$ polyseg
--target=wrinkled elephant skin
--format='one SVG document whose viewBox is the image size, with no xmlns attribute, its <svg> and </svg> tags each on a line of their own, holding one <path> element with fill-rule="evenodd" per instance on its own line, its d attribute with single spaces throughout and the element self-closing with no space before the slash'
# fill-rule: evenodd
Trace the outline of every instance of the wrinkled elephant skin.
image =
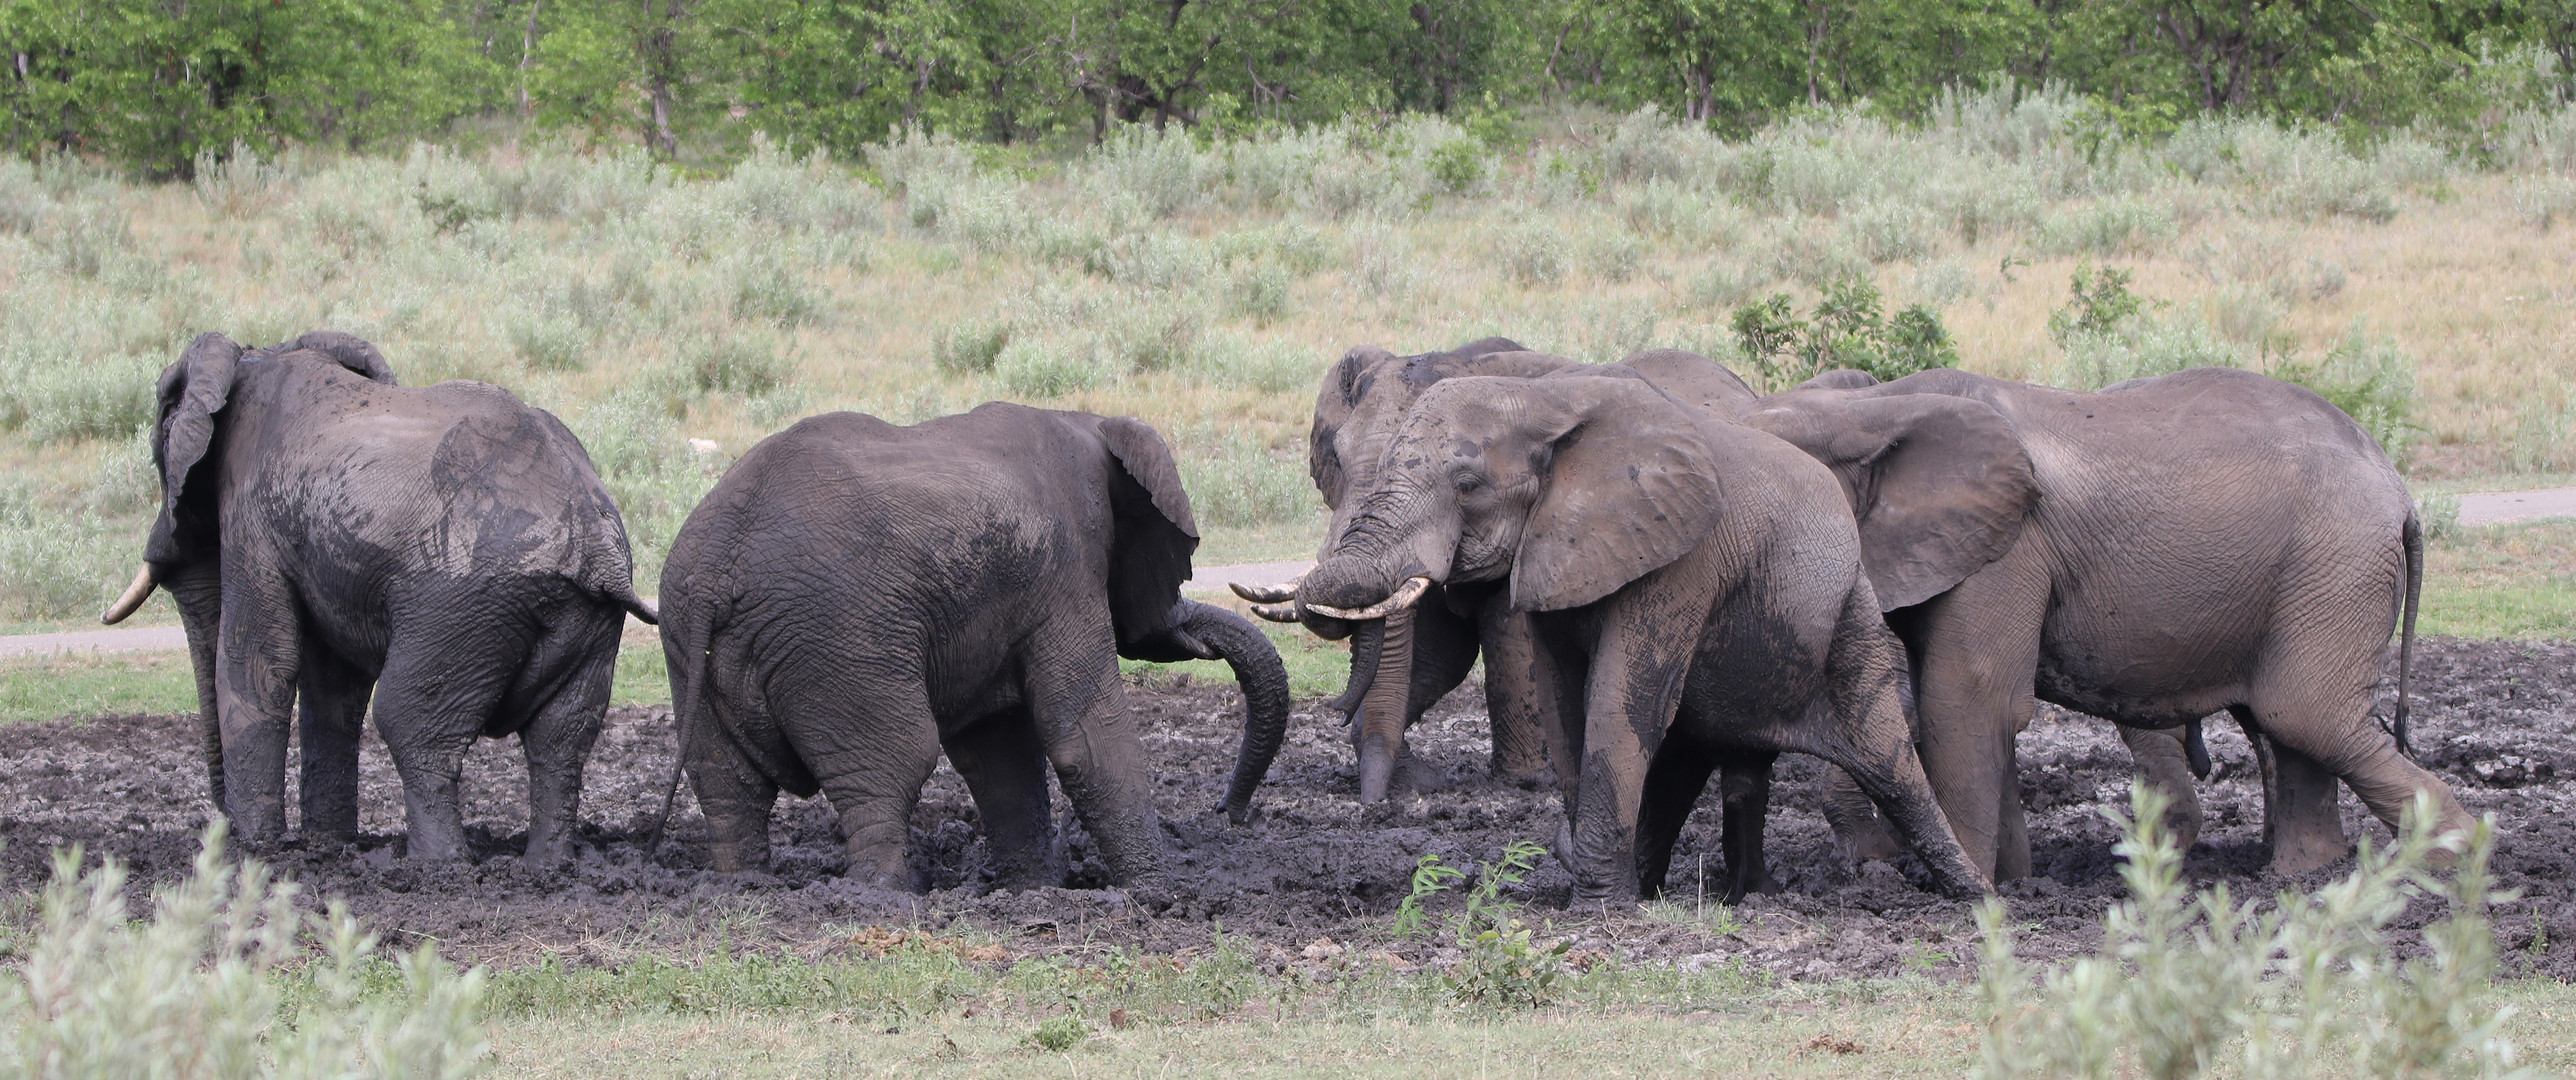
<svg viewBox="0 0 2576 1080">
<path fill-rule="evenodd" d="M 1168 446 L 1140 421 L 996 403 L 906 428 L 850 412 L 815 416 L 763 441 L 735 463 L 677 534 L 662 580 L 663 631 L 685 764 L 715 837 L 714 864 L 727 872 L 767 866 L 771 812 L 778 791 L 827 794 L 839 819 L 852 877 L 893 888 L 917 888 L 905 845 L 914 804 L 943 751 L 975 797 L 1000 885 L 1016 889 L 1063 884 L 1046 777 L 1050 767 L 1121 885 L 1151 896 L 1166 887 L 1162 834 L 1117 661 L 1223 659 L 1232 664 L 1247 700 L 1246 733 L 1224 807 L 1240 822 L 1284 734 L 1289 704 L 1285 670 L 1267 638 L 1233 612 L 1181 598 L 1198 534 Z"/>
<path fill-rule="evenodd" d="M 631 587 L 631 559 L 621 520 L 579 442 L 552 416 L 495 387 L 467 381 L 403 388 L 372 345 L 344 334 L 321 332 L 250 353 L 217 333 L 200 336 L 161 377 L 154 447 L 165 496 L 135 589 L 106 617 L 122 619 L 155 583 L 173 594 L 181 613 L 197 678 L 213 797 L 243 841 L 269 843 L 285 832 L 284 767 L 291 718 L 300 718 L 302 827 L 309 836 L 355 836 L 359 728 L 370 708 L 404 785 L 409 856 L 452 859 L 466 853 L 456 786 L 463 757 L 476 736 L 520 735 L 527 756 L 532 804 L 526 856 L 553 862 L 570 856 L 584 761 L 601 725 L 625 614 L 653 617 Z"/>
</svg>

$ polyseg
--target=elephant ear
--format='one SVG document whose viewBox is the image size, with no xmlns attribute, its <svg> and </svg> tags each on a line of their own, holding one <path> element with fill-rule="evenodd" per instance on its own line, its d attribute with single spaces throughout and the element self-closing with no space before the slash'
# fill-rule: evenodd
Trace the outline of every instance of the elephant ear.
<svg viewBox="0 0 2576 1080">
<path fill-rule="evenodd" d="M 1913 606 L 1944 592 L 2011 550 L 2040 494 L 2029 458 L 2005 417 L 1984 402 L 1938 395 L 1860 395 L 1823 391 L 1782 394 L 1746 422 L 1781 437 L 1831 467 L 1842 481 L 1858 522 L 1864 563 L 1884 611 Z"/>
<path fill-rule="evenodd" d="M 347 369 L 371 380 L 388 385 L 399 385 L 395 373 L 379 351 L 369 342 L 344 332 L 323 330 L 308 332 L 293 341 L 266 351 L 276 355 L 299 350 L 321 353 Z"/>
<path fill-rule="evenodd" d="M 1622 378 L 1552 378 L 1529 384 L 1533 398 L 1554 402 L 1562 411 L 1550 421 L 1543 486 L 1524 526 L 1510 579 L 1513 611 L 1569 609 L 1591 603 L 1692 551 L 1712 533 L 1723 511 L 1715 458 L 1699 416 L 1638 377 Z"/>
<path fill-rule="evenodd" d="M 1318 395 L 1309 439 L 1310 477 L 1329 501 L 1338 497 L 1347 470 L 1339 455 L 1338 436 L 1367 392 L 1375 366 L 1394 357 L 1382 347 L 1364 343 L 1349 349 L 1327 374 Z"/>
<path fill-rule="evenodd" d="M 1182 583 L 1191 576 L 1191 559 L 1199 540 L 1189 502 L 1169 446 L 1150 425 L 1128 417 L 1103 418 L 1098 430 L 1117 467 L 1110 470 L 1110 497 L 1116 533 L 1111 554 L 1109 597 L 1118 639 L 1122 646 L 1154 634 L 1168 626 Z"/>
<path fill-rule="evenodd" d="M 216 436 L 216 416 L 225 408 L 243 348 L 220 333 L 205 333 L 193 341 L 179 360 L 165 369 L 157 383 L 158 417 L 154 442 L 155 463 L 163 485 L 162 507 L 147 540 L 145 561 L 162 565 L 186 562 L 196 554 L 194 540 L 213 526 L 209 514 L 183 503 L 190 476 L 199 466 Z"/>
</svg>

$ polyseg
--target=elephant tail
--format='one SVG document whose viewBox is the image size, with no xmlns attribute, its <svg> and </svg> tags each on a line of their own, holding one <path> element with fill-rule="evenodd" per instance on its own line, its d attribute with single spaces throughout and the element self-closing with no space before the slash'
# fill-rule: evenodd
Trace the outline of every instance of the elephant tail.
<svg viewBox="0 0 2576 1080">
<path fill-rule="evenodd" d="M 2406 564 L 2406 582 L 2401 621 L 2397 698 L 2393 712 L 2393 734 L 2400 753 L 2411 759 L 2413 755 L 2409 735 L 2409 704 L 2412 657 L 2423 576 L 2424 544 L 2420 519 L 2411 509 L 2401 532 Z"/>
<path fill-rule="evenodd" d="M 676 748 L 662 806 L 644 844 L 648 863 L 658 851 L 676 804 L 676 795 L 685 767 L 711 719 L 708 697 L 709 646 L 723 615 L 711 599 L 682 599 L 660 624 L 671 682 Z"/>
</svg>

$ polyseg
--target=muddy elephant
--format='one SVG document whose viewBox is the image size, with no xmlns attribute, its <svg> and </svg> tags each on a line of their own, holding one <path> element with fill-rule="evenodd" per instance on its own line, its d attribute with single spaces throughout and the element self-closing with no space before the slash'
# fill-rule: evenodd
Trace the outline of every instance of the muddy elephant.
<svg viewBox="0 0 2576 1080">
<path fill-rule="evenodd" d="M 1255 612 L 1282 621 L 1300 618 L 1321 637 L 1352 637 L 1352 667 L 1345 691 L 1331 707 L 1344 716 L 1358 753 L 1361 802 L 1385 799 L 1406 759 L 1405 734 L 1424 712 L 1461 683 L 1482 656 L 1494 775 L 1544 784 L 1551 773 L 1536 711 L 1543 689 L 1530 681 L 1528 614 L 1488 601 L 1492 587 L 1433 585 L 1421 601 L 1379 618 L 1352 620 L 1331 609 L 1289 605 L 1297 593 L 1293 584 L 1234 586 L 1238 595 L 1263 604 Z M 1446 351 L 1399 357 L 1371 344 L 1354 347 L 1328 372 L 1318 396 L 1309 442 L 1311 477 L 1335 519 L 1327 536 L 1337 535 L 1356 509 L 1355 494 L 1371 489 L 1396 430 L 1421 393 L 1442 380 L 1461 376 L 1534 377 L 1586 366 L 1564 357 L 1527 350 L 1506 338 L 1481 339 Z M 1731 371 L 1695 354 L 1663 349 L 1632 356 L 1622 363 L 1685 402 L 1730 413 L 1750 406 L 1756 397 Z M 1407 672 L 1410 678 L 1381 678 L 1388 672 Z"/>
<path fill-rule="evenodd" d="M 1118 883 L 1150 895 L 1166 882 L 1160 827 L 1118 660 L 1224 659 L 1235 670 L 1247 703 L 1244 741 L 1222 806 L 1241 821 L 1282 740 L 1289 708 L 1286 673 L 1269 639 L 1234 612 L 1181 598 L 1198 533 L 1169 448 L 1150 426 L 1135 420 L 996 403 L 906 428 L 852 412 L 811 417 L 757 444 L 729 469 L 677 534 L 662 577 L 663 634 L 685 764 L 712 831 L 714 866 L 729 872 L 766 866 L 771 810 L 778 791 L 828 794 L 847 846 L 849 877 L 879 885 L 917 889 L 905 844 L 918 794 L 944 751 L 973 794 L 1002 887 L 1061 885 L 1047 784 L 1050 765 Z"/>
<path fill-rule="evenodd" d="M 2202 717 L 2226 710 L 2242 724 L 2264 759 L 2272 869 L 2292 874 L 2330 863 L 2348 850 L 2334 802 L 2339 778 L 2392 827 L 2418 793 L 2432 797 L 2443 829 L 2467 828 L 2468 818 L 2444 783 L 2405 757 L 2405 673 L 2422 570 L 2421 532 L 2408 492 L 2384 453 L 2351 419 L 2307 389 L 2235 369 L 2198 369 L 2083 394 L 1942 369 L 1878 385 L 1851 373 L 1766 399 L 1746 420 L 1831 464 L 1851 500 L 1868 551 L 1904 516 L 1931 521 L 1958 548 L 1994 551 L 1993 562 L 1957 580 L 1870 553 L 1880 601 L 1914 657 L 1923 760 L 1959 838 L 1979 867 L 2005 880 L 2031 872 L 2012 743 L 2039 699 L 2119 722 L 2153 782 L 2189 795 L 2183 743 L 2157 731 L 2190 730 L 2195 768 L 2206 771 L 2196 732 Z M 2393 625 L 2403 623 L 2393 732 L 2371 722 L 2374 691 Z M 1989 470 L 2011 443 L 2027 454 L 2038 499 L 2014 498 Z M 1870 814 L 1860 807 L 1833 816 L 1852 848 L 1869 848 Z M 2197 830 L 2196 802 L 2183 827 Z"/>
<path fill-rule="evenodd" d="M 1951 836 L 1916 757 L 1904 705 L 1904 657 L 1861 567 L 1861 542 L 1832 473 L 1781 440 L 1677 400 L 1631 372 L 1573 371 L 1535 379 L 1460 376 L 1425 388 L 1389 442 L 1373 485 L 1356 495 L 1319 564 L 1303 578 L 1295 602 L 1381 616 L 1418 604 L 1432 585 L 1495 588 L 1495 601 L 1530 617 L 1530 678 L 1553 692 L 1540 713 L 1569 819 L 1558 849 L 1584 899 L 1617 899 L 1661 891 L 1675 838 L 1712 772 L 1763 773 L 1781 751 L 1815 754 L 1848 770 L 1949 891 L 1972 894 L 1985 883 Z M 1759 835 L 1728 835 L 1732 866 L 1758 873 Z"/>
<path fill-rule="evenodd" d="M 632 561 L 621 520 L 580 443 L 557 419 L 498 388 L 469 381 L 406 389 L 371 344 L 345 334 L 318 331 L 277 347 L 248 351 L 218 333 L 202 335 L 160 376 L 153 448 L 164 494 L 136 580 L 103 618 L 120 622 L 157 587 L 169 590 L 181 613 L 198 685 L 212 797 L 242 840 L 268 843 L 285 832 L 284 771 L 291 717 L 301 730 L 301 824 L 307 835 L 352 838 L 358 826 L 357 748 L 368 706 L 405 787 L 408 856 L 443 860 L 466 854 L 456 788 L 463 758 L 477 736 L 519 735 L 529 768 L 531 812 L 525 855 L 535 861 L 570 855 L 585 759 L 602 723 L 625 615 L 655 618 L 631 586 Z"/>
</svg>

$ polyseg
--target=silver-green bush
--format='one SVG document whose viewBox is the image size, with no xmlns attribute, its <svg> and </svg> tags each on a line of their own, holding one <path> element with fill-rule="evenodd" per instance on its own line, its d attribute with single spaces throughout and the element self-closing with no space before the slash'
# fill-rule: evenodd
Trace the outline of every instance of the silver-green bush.
<svg viewBox="0 0 2576 1080">
<path fill-rule="evenodd" d="M 2162 827 L 2166 797 L 2139 783 L 2128 819 L 2106 812 L 2126 833 L 2116 848 L 2129 896 L 2105 914 L 2099 950 L 2041 975 L 2014 956 L 2011 918 L 2002 901 L 1988 900 L 1978 913 L 1983 939 L 1978 995 L 1988 1020 L 1975 1075 L 1982 1078 L 2064 1077 L 2100 1080 L 2133 1075 L 2165 1080 L 2218 1075 L 2264 1080 L 2312 1077 L 2430 1078 L 2518 1076 L 2511 1047 L 2498 1033 L 2506 1014 L 2481 1000 L 2495 968 L 2487 862 L 2495 844 L 2491 819 L 2472 837 L 2432 835 L 2430 802 L 2420 803 L 2391 848 L 2362 843 L 2351 873 L 2312 895 L 2280 894 L 2269 904 L 2236 902 L 2223 884 L 2195 894 L 2181 879 L 2182 854 Z M 2448 912 L 2422 929 L 2422 955 L 2400 960 L 2386 934 L 2411 904 L 2428 899 Z M 2430 867 L 2456 859 L 2447 876 Z"/>
<path fill-rule="evenodd" d="M 371 992 L 376 944 L 335 901 L 328 916 L 306 916 L 295 910 L 296 886 L 276 879 L 258 861 L 233 862 L 223 857 L 223 826 L 210 826 L 190 878 L 155 892 L 149 922 L 131 922 L 123 896 L 128 871 L 114 859 L 84 874 L 80 849 L 58 850 L 41 902 L 41 926 L 22 964 L 0 977 L 0 1073 L 58 1080 L 317 1078 L 450 1080 L 476 1073 L 488 1049 L 477 1022 L 484 977 L 479 970 L 458 974 L 428 945 L 394 961 L 399 989 Z M 304 949 L 308 928 L 320 947 L 316 956 Z"/>
</svg>

